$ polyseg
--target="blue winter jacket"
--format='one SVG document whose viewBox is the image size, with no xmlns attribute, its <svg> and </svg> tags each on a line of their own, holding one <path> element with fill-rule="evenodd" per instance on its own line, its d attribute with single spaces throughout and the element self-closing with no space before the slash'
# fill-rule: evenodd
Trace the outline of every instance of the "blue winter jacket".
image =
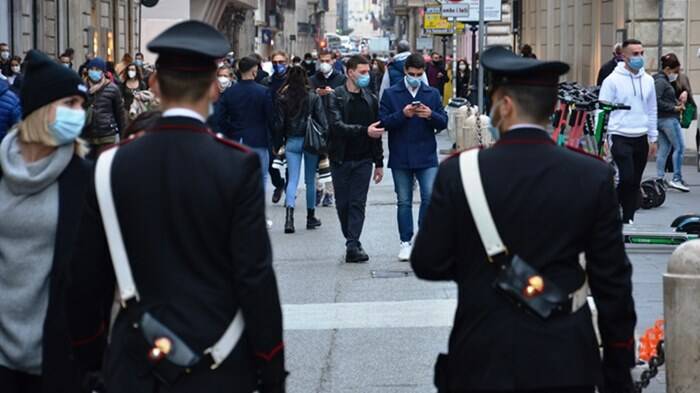
<svg viewBox="0 0 700 393">
<path fill-rule="evenodd" d="M 9 83 L 5 80 L 0 79 L 0 140 L 2 140 L 7 133 L 14 125 L 20 121 L 21 117 L 21 110 L 20 101 L 17 95 L 12 91 L 11 91 Z"/>
<path fill-rule="evenodd" d="M 423 169 L 438 166 L 437 149 L 435 130 L 445 129 L 447 125 L 447 115 L 443 107 L 440 95 L 437 90 L 423 83 L 419 89 L 415 99 L 406 87 L 405 83 L 398 83 L 386 90 L 381 98 L 379 115 L 382 125 L 388 131 L 389 158 L 388 167 L 394 169 Z M 414 101 L 419 101 L 432 109 L 431 119 L 425 119 L 415 116 L 411 118 L 404 117 L 403 108 Z"/>
</svg>

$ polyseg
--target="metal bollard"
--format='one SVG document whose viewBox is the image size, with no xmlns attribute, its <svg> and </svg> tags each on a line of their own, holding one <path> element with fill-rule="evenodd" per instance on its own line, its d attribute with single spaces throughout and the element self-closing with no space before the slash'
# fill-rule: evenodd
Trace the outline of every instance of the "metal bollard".
<svg viewBox="0 0 700 393">
<path fill-rule="evenodd" d="M 671 256 L 668 264 L 667 271 L 663 278 L 664 298 L 665 338 L 667 392 L 672 393 L 696 393 L 700 384 L 700 330 L 700 276 L 700 240 L 692 240 L 683 244 L 676 249 Z"/>
</svg>

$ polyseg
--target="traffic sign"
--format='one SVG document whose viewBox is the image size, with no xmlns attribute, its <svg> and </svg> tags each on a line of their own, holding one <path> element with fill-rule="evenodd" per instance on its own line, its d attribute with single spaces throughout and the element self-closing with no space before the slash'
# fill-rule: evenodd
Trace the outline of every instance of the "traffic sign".
<svg viewBox="0 0 700 393">
<path fill-rule="evenodd" d="M 441 7 L 437 5 L 435 6 L 426 6 L 423 18 L 423 29 L 427 34 L 444 35 L 454 34 L 453 23 L 441 16 Z M 464 31 L 464 23 L 457 23 L 457 33 Z"/>
<path fill-rule="evenodd" d="M 480 0 L 441 0 L 441 12 L 443 17 L 450 18 L 457 18 L 458 21 L 467 22 L 479 22 L 479 6 Z M 484 0 L 484 17 L 485 22 L 501 21 L 502 17 L 501 12 L 501 0 Z"/>
</svg>

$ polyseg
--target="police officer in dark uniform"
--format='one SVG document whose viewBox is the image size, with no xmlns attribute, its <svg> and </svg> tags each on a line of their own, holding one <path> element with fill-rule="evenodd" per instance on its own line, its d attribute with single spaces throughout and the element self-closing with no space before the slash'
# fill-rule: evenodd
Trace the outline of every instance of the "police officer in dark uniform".
<svg viewBox="0 0 700 393">
<path fill-rule="evenodd" d="M 282 317 L 268 234 L 266 229 L 261 169 L 258 157 L 246 148 L 213 134 L 204 124 L 210 103 L 217 98 L 216 59 L 224 58 L 230 46 L 223 35 L 207 24 L 196 21 L 186 21 L 169 28 L 150 43 L 147 49 L 158 54 L 157 69 L 149 84 L 161 98 L 163 116 L 154 127 L 141 135 L 118 146 L 111 165 L 111 193 L 138 296 L 121 307 L 114 323 L 103 369 L 106 391 L 110 393 L 162 392 L 244 392 L 279 393 L 285 391 L 284 347 L 282 339 Z M 115 276 L 111 259 L 112 239 L 106 237 L 104 207 L 94 185 L 88 193 L 79 236 L 80 241 L 72 262 L 68 312 L 73 337 L 83 337 L 100 325 L 109 326 L 110 310 L 115 288 Z M 245 328 L 232 351 L 220 362 L 216 361 L 216 351 L 207 351 L 225 332 L 241 310 Z M 182 366 L 182 360 L 170 355 L 200 360 Z M 151 342 L 150 331 L 158 331 L 158 338 Z M 98 160 L 96 178 L 101 173 Z"/>
<path fill-rule="evenodd" d="M 634 328 L 636 323 L 631 282 L 632 268 L 624 249 L 621 222 L 611 168 L 595 158 L 555 145 L 544 128 L 556 104 L 558 78 L 570 69 L 566 64 L 521 58 L 502 48 L 492 48 L 482 55 L 482 66 L 491 73 L 492 122 L 499 140 L 494 147 L 471 154 L 480 174 L 486 201 L 505 250 L 489 259 L 476 223 L 467 197 L 475 183 L 462 184 L 461 155 L 450 158 L 441 165 L 433 190 L 431 203 L 412 252 L 411 263 L 417 276 L 424 279 L 456 281 L 458 288 L 458 305 L 449 343 L 449 354 L 438 357 L 435 381 L 440 393 L 486 392 L 593 393 L 596 386 L 603 392 L 628 392 L 632 385 L 630 370 L 634 365 Z M 598 310 L 598 326 L 602 339 L 602 361 L 586 295 L 577 307 L 567 295 L 580 293 L 586 278 Z M 548 289 L 555 290 L 564 295 L 547 318 L 534 312 L 533 299 Z M 522 294 L 508 290 L 524 283 L 512 282 L 523 277 L 511 267 L 523 265 L 522 260 L 538 274 L 529 275 Z M 579 253 L 585 253 L 585 269 L 579 261 Z"/>
</svg>

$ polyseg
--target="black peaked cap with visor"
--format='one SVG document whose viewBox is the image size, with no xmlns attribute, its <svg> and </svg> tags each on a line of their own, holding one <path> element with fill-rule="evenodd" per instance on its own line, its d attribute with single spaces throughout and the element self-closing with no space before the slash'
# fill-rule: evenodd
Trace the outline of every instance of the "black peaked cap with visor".
<svg viewBox="0 0 700 393">
<path fill-rule="evenodd" d="M 559 77 L 568 72 L 570 68 L 568 64 L 557 61 L 541 61 L 534 59 L 521 57 L 502 47 L 493 47 L 486 50 L 481 57 L 481 64 L 488 73 L 490 90 L 491 94 L 498 86 L 557 86 L 559 82 Z"/>
<path fill-rule="evenodd" d="M 230 50 L 230 44 L 223 34 L 210 25 L 200 21 L 188 20 L 177 24 L 169 28 L 152 40 L 147 46 L 148 50 L 158 54 L 156 65 L 157 69 L 186 73 L 216 71 L 216 61 L 225 57 Z"/>
</svg>

